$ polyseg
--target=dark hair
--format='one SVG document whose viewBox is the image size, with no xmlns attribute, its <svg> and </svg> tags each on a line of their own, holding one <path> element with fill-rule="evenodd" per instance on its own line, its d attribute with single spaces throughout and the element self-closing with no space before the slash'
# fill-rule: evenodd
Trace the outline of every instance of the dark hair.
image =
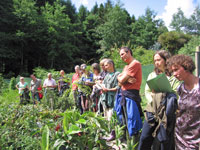
<svg viewBox="0 0 200 150">
<path fill-rule="evenodd" d="M 122 49 L 127 53 L 129 51 L 132 57 L 133 55 L 132 50 L 128 47 L 121 47 L 119 53 Z"/>
<path fill-rule="evenodd" d="M 167 65 L 169 69 L 170 68 L 174 65 L 176 66 L 179 65 L 183 67 L 184 69 L 185 70 L 191 72 L 189 73 L 193 73 L 193 71 L 194 71 L 196 67 L 195 68 L 195 64 L 194 62 L 190 56 L 182 55 L 184 54 L 181 54 L 173 56 L 167 61 Z"/>
<path fill-rule="evenodd" d="M 153 61 L 154 59 L 154 57 L 157 53 L 163 60 L 164 58 L 165 64 L 164 63 L 165 66 L 165 74 L 169 76 L 171 76 L 171 74 L 167 67 L 167 62 L 166 64 L 167 60 L 171 57 L 171 55 L 168 51 L 164 50 L 160 50 L 156 52 L 153 56 Z M 154 70 L 157 75 L 161 73 L 162 73 L 162 71 L 156 67 L 154 67 Z"/>
<path fill-rule="evenodd" d="M 93 63 L 92 66 L 92 70 L 97 70 L 98 72 L 99 74 L 101 70 L 100 69 L 100 65 L 97 63 Z"/>
<path fill-rule="evenodd" d="M 35 76 L 35 74 L 31 74 L 30 77 L 33 76 Z"/>
</svg>

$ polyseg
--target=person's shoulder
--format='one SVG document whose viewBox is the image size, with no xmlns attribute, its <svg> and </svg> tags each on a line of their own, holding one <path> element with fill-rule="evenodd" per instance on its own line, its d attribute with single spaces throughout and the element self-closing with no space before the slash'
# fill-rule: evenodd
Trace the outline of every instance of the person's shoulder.
<svg viewBox="0 0 200 150">
<path fill-rule="evenodd" d="M 138 60 L 134 59 L 128 66 L 130 68 L 132 67 L 136 67 L 141 68 L 141 64 Z"/>
<path fill-rule="evenodd" d="M 37 81 L 41 82 L 41 79 L 38 79 L 37 77 Z M 32 79 L 31 81 L 33 81 Z"/>
<path fill-rule="evenodd" d="M 113 74 L 118 75 L 121 73 L 117 71 Z"/>
</svg>

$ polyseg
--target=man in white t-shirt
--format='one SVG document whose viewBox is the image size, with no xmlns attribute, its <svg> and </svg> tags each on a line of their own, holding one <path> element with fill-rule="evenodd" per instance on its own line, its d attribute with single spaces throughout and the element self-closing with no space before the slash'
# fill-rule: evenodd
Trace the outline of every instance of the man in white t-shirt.
<svg viewBox="0 0 200 150">
<path fill-rule="evenodd" d="M 48 103 L 49 102 L 50 102 L 50 106 L 52 110 L 54 106 L 54 98 L 55 92 L 54 94 L 54 89 L 57 87 L 56 82 L 52 77 L 52 74 L 50 73 L 48 73 L 48 78 L 46 79 L 45 80 L 43 84 L 43 88 L 45 88 L 45 97 Z"/>
<path fill-rule="evenodd" d="M 51 89 L 52 90 L 57 87 L 56 82 L 52 77 L 52 74 L 50 73 L 48 73 L 48 78 L 46 79 L 45 80 L 43 84 L 43 88 L 47 89 Z"/>
</svg>

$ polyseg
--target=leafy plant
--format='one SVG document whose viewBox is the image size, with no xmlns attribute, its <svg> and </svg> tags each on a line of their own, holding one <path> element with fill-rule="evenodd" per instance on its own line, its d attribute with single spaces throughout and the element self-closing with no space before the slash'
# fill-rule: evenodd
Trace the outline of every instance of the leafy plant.
<svg viewBox="0 0 200 150">
<path fill-rule="evenodd" d="M 49 148 L 49 129 L 47 125 L 46 125 L 43 130 L 42 137 L 42 142 L 41 149 L 44 150 L 48 150 Z"/>
</svg>

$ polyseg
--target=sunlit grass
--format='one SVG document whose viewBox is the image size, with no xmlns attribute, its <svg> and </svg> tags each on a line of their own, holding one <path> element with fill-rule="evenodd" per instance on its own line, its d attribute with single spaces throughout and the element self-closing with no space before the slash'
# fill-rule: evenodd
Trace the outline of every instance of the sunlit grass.
<svg viewBox="0 0 200 150">
<path fill-rule="evenodd" d="M 0 103 L 8 104 L 13 103 L 19 103 L 19 97 L 18 90 L 11 90 L 5 89 L 7 90 L 4 90 L 2 94 L 0 96 Z"/>
</svg>

